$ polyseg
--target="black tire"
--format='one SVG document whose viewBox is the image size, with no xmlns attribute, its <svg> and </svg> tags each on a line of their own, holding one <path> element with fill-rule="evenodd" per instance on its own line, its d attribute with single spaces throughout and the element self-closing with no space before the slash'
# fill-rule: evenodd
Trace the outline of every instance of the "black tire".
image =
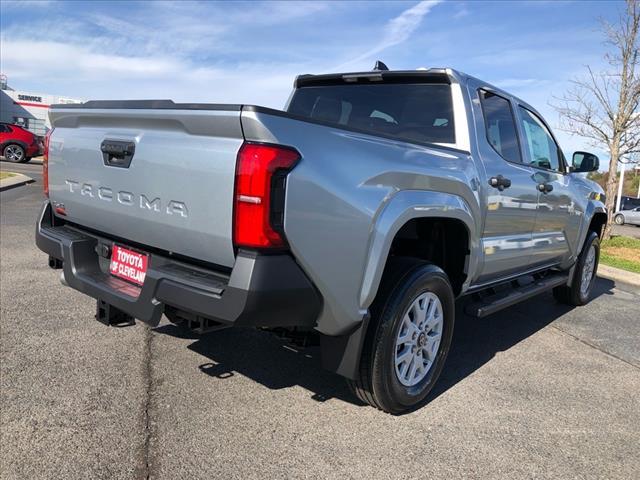
<svg viewBox="0 0 640 480">
<path fill-rule="evenodd" d="M 618 225 L 624 225 L 625 222 L 624 219 L 623 215 L 619 214 L 614 217 L 614 222 Z"/>
<path fill-rule="evenodd" d="M 371 309 L 371 318 L 363 350 L 357 380 L 347 380 L 351 390 L 362 401 L 388 413 L 397 414 L 416 409 L 426 403 L 428 395 L 440 375 L 450 348 L 453 333 L 455 316 L 454 295 L 448 278 L 442 269 L 434 265 L 405 258 L 391 259 L 385 271 L 379 293 Z M 405 314 L 416 298 L 424 292 L 430 292 L 436 295 L 441 304 L 443 321 L 440 343 L 435 355 L 435 359 L 427 371 L 426 376 L 413 386 L 404 386 L 399 380 L 395 370 L 396 342 Z"/>
<path fill-rule="evenodd" d="M 2 151 L 2 154 L 5 159 L 6 160 L 13 163 L 21 163 L 25 161 L 26 157 L 25 150 L 22 146 L 18 144 L 13 143 L 11 144 L 5 145 Z"/>
<path fill-rule="evenodd" d="M 571 288 L 564 285 L 553 289 L 553 295 L 558 302 L 572 306 L 581 306 L 588 303 L 593 286 L 596 277 L 600 253 L 600 243 L 599 238 L 596 232 L 590 231 L 586 239 L 582 250 L 578 258 L 571 281 Z M 589 252 L 592 247 L 595 249 L 595 264 L 588 285 L 585 289 L 581 289 L 584 269 Z"/>
</svg>

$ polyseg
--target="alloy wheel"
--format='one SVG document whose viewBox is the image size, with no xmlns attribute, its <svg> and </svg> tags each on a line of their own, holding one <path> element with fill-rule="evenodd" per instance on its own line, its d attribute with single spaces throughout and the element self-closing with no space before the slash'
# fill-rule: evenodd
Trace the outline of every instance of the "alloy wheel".
<svg viewBox="0 0 640 480">
<path fill-rule="evenodd" d="M 435 362 L 441 341 L 443 329 L 443 308 L 439 297 L 431 292 L 423 292 L 414 299 L 405 313 L 397 336 L 394 362 L 397 379 L 403 385 L 409 387 L 414 386 L 424 379 Z"/>
</svg>

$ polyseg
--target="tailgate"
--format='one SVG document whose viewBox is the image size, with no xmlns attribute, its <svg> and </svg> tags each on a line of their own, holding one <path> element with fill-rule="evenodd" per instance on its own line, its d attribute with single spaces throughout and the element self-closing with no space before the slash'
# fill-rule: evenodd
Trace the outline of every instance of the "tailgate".
<svg viewBox="0 0 640 480">
<path fill-rule="evenodd" d="M 228 267 L 234 264 L 234 251 L 232 241 L 233 200 L 236 156 L 243 140 L 240 118 L 240 105 L 186 105 L 165 101 L 156 102 L 89 102 L 81 106 L 55 106 L 50 112 L 51 123 L 55 129 L 50 139 L 49 162 L 49 193 L 53 206 L 63 206 L 67 220 L 131 242 L 149 246 Z"/>
</svg>

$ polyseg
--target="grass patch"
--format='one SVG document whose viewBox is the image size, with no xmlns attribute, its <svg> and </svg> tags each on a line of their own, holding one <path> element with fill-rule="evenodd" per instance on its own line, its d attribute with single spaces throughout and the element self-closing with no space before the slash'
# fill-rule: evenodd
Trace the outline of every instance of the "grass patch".
<svg viewBox="0 0 640 480">
<path fill-rule="evenodd" d="M 603 247 L 625 247 L 640 250 L 640 239 L 624 236 L 615 236 L 610 239 L 603 242 Z"/>
<path fill-rule="evenodd" d="M 1 180 L 15 176 L 16 174 L 8 172 L 2 171 L 0 171 L 0 180 Z"/>
<path fill-rule="evenodd" d="M 640 273 L 640 239 L 631 238 L 631 237 L 618 236 L 602 242 L 601 249 L 600 262 L 607 265 L 636 273 Z"/>
</svg>

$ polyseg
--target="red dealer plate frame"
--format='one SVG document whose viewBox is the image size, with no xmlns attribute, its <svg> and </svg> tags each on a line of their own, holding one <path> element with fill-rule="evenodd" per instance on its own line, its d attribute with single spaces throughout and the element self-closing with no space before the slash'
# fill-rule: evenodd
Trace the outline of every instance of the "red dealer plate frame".
<svg viewBox="0 0 640 480">
<path fill-rule="evenodd" d="M 114 244 L 112 250 L 110 264 L 110 274 L 116 277 L 139 286 L 143 286 L 146 275 L 148 264 L 148 254 L 142 253 L 123 246 Z"/>
</svg>

